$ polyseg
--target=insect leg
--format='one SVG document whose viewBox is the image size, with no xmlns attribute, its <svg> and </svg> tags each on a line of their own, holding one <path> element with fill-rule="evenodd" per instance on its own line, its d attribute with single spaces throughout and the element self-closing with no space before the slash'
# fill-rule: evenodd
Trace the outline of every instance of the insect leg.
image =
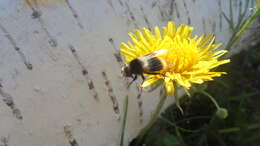
<svg viewBox="0 0 260 146">
<path fill-rule="evenodd" d="M 142 80 L 142 84 L 145 80 L 145 78 L 143 74 L 141 74 Z"/>
<path fill-rule="evenodd" d="M 133 78 L 133 79 L 127 86 L 128 89 L 132 83 L 137 79 L 137 75 L 136 74 Z"/>
</svg>

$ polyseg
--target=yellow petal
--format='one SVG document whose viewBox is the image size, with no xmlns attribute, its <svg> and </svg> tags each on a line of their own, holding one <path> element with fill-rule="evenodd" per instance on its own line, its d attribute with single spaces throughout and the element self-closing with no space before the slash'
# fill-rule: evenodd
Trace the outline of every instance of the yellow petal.
<svg viewBox="0 0 260 146">
<path fill-rule="evenodd" d="M 178 85 L 179 84 L 187 89 L 189 89 L 191 86 L 190 82 L 187 80 L 177 80 Z"/>
<path fill-rule="evenodd" d="M 121 49 L 120 52 L 121 53 L 125 55 L 125 57 L 130 57 L 135 58 L 136 56 L 134 53 L 129 50 Z"/>
<path fill-rule="evenodd" d="M 230 59 L 225 59 L 227 60 L 222 60 L 215 63 L 210 66 L 209 69 L 214 68 L 223 64 L 229 63 L 230 61 Z"/>
<path fill-rule="evenodd" d="M 203 83 L 203 80 L 201 79 L 190 79 L 190 81 L 194 83 L 201 84 Z"/>
<path fill-rule="evenodd" d="M 131 49 L 127 44 L 123 43 L 121 43 L 120 46 L 121 48 L 127 50 L 131 50 Z"/>
<path fill-rule="evenodd" d="M 159 78 L 152 78 L 148 80 L 146 80 L 142 83 L 141 87 L 144 88 L 149 86 L 159 80 L 157 79 Z"/>
<path fill-rule="evenodd" d="M 168 36 L 173 37 L 175 34 L 175 23 L 171 21 L 169 21 L 168 24 L 168 29 L 167 31 L 168 33 L 167 32 Z"/>
<path fill-rule="evenodd" d="M 138 42 L 138 46 L 141 50 L 142 52 L 143 50 L 144 54 L 150 53 L 151 52 L 150 47 L 151 49 L 149 42 L 145 39 L 143 35 L 139 30 L 135 30 L 135 32 L 137 35 L 140 41 Z"/>
<path fill-rule="evenodd" d="M 143 30 L 144 34 L 143 32 L 144 36 L 149 43 L 154 43 L 155 39 L 153 33 L 152 35 L 151 31 L 145 28 L 143 28 Z"/>
<path fill-rule="evenodd" d="M 213 55 L 214 58 L 218 58 L 222 56 L 228 52 L 227 50 L 219 50 L 221 51 L 214 52 Z"/>
<path fill-rule="evenodd" d="M 168 96 L 173 96 L 174 94 L 174 85 L 172 81 L 168 78 L 166 78 L 164 83 L 166 92 Z"/>
<path fill-rule="evenodd" d="M 205 46 L 209 41 L 210 40 L 214 38 L 214 35 L 208 35 L 200 42 L 199 47 L 204 48 L 202 47 L 206 47 Z"/>
<path fill-rule="evenodd" d="M 172 79 L 170 80 L 175 80 L 177 83 L 186 88 L 189 89 L 191 85 L 188 80 L 183 77 L 179 74 L 177 73 L 178 74 L 167 75 Z"/>
<path fill-rule="evenodd" d="M 166 27 L 162 27 L 163 37 L 167 36 L 167 28 Z"/>
<path fill-rule="evenodd" d="M 176 35 L 180 35 L 180 37 L 183 33 L 185 25 L 183 24 L 181 24 L 178 28 L 176 34 Z"/>
<path fill-rule="evenodd" d="M 192 35 L 193 28 L 188 26 L 187 26 L 184 28 L 183 37 L 187 37 L 185 38 L 190 37 L 191 33 Z"/>
<path fill-rule="evenodd" d="M 130 48 L 134 49 L 135 48 L 133 44 L 129 41 L 127 43 L 130 47 Z"/>
<path fill-rule="evenodd" d="M 130 38 L 131 36 L 132 42 L 136 45 L 138 45 L 139 42 L 137 38 L 133 33 L 129 33 Z"/>
<path fill-rule="evenodd" d="M 213 51 L 220 47 L 222 44 L 223 43 L 220 43 L 212 45 L 211 51 Z"/>
<path fill-rule="evenodd" d="M 199 45 L 204 37 L 204 34 L 202 35 L 198 38 L 196 42 L 197 42 L 197 45 Z"/>
<path fill-rule="evenodd" d="M 155 30 L 154 28 L 155 34 L 157 39 L 160 40 L 162 39 L 161 36 L 160 30 L 158 26 L 155 26 Z"/>
<path fill-rule="evenodd" d="M 212 46 L 215 40 L 214 36 L 212 40 L 211 40 L 207 46 L 208 47 L 203 48 L 205 49 L 201 52 L 202 55 L 207 54 L 205 55 L 209 54 L 209 51 L 212 51 L 210 49 Z"/>
</svg>

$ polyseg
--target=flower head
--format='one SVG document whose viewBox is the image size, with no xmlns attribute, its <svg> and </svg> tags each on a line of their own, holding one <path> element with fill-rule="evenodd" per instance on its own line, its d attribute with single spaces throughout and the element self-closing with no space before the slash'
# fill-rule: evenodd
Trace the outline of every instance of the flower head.
<svg viewBox="0 0 260 146">
<path fill-rule="evenodd" d="M 227 52 L 226 50 L 215 50 L 222 44 L 214 44 L 215 39 L 213 35 L 201 36 L 200 37 L 196 35 L 193 38 L 192 35 L 193 28 L 189 26 L 182 24 L 176 30 L 174 22 L 170 21 L 167 27 L 163 27 L 161 31 L 157 25 L 154 29 L 154 33 L 145 28 L 141 30 L 134 30 L 134 33 L 128 33 L 132 40 L 132 42 L 125 43 L 121 43 L 121 47 L 120 52 L 124 55 L 126 64 L 137 58 L 146 55 L 155 51 L 163 49 L 167 49 L 167 53 L 163 55 L 163 57 L 167 65 L 167 68 L 160 71 L 159 74 L 154 75 L 148 74 L 144 74 L 147 79 L 141 86 L 146 87 L 154 83 L 159 80 L 163 80 L 168 95 L 173 95 L 175 86 L 176 83 L 185 88 L 188 89 L 191 87 L 191 83 L 196 83 L 200 84 L 206 81 L 213 80 L 213 77 L 219 77 L 226 72 L 218 72 L 210 71 L 214 68 L 220 65 L 230 62 L 230 59 L 220 60 L 217 59 Z"/>
</svg>

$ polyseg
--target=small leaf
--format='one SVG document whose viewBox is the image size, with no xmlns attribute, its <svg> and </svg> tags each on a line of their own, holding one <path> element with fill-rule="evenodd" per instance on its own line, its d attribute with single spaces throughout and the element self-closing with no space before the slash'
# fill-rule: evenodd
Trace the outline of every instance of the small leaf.
<svg viewBox="0 0 260 146">
<path fill-rule="evenodd" d="M 171 133 L 165 132 L 165 134 L 163 138 L 163 145 L 166 146 L 180 146 L 181 144 L 179 140 L 173 135 L 169 134 Z"/>
</svg>

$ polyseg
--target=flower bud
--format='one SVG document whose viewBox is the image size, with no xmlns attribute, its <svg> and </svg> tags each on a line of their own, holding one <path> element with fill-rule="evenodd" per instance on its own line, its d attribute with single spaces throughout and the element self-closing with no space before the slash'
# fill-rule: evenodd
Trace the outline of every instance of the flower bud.
<svg viewBox="0 0 260 146">
<path fill-rule="evenodd" d="M 222 119 L 224 119 L 228 117 L 228 113 L 227 109 L 223 108 L 219 108 L 216 113 L 216 116 Z"/>
</svg>

